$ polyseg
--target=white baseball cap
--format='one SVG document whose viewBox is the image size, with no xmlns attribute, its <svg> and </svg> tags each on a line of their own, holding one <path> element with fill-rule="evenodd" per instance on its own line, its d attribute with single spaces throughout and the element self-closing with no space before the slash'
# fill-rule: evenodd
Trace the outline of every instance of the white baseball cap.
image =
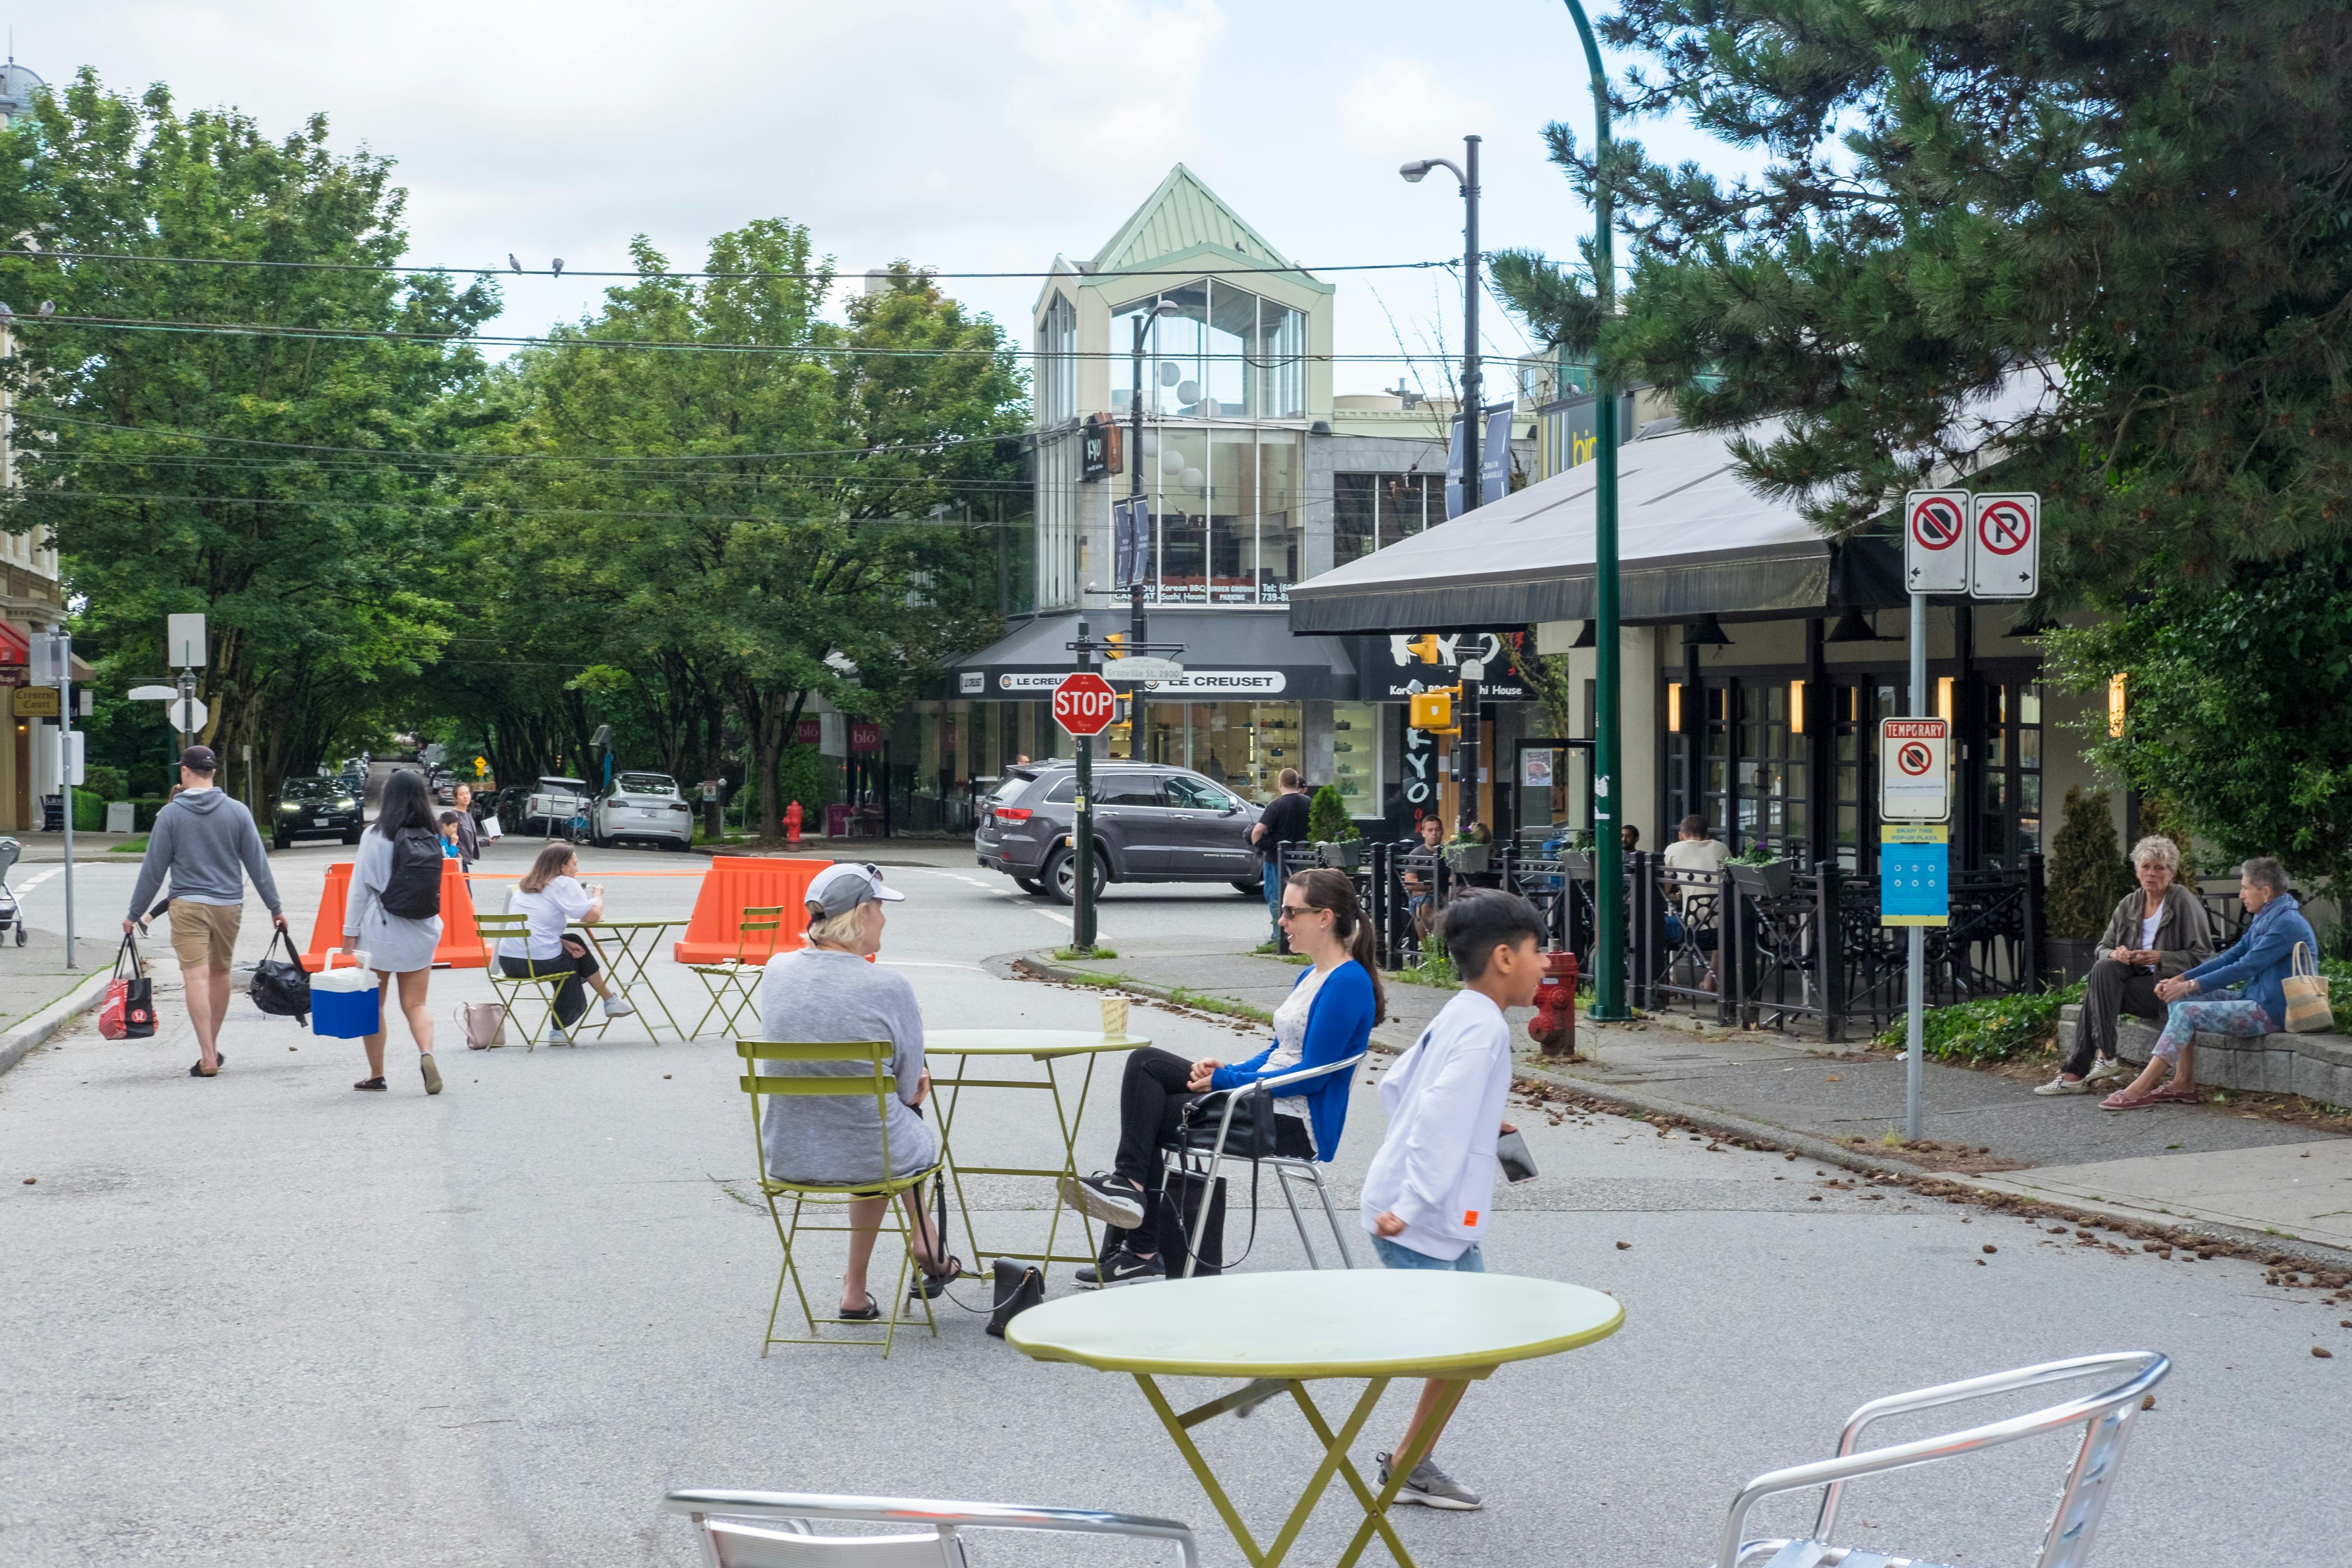
<svg viewBox="0 0 2352 1568">
<path fill-rule="evenodd" d="M 905 894 L 885 887 L 880 870 L 871 864 L 836 863 L 819 872 L 811 881 L 804 896 L 804 902 L 820 906 L 825 919 L 845 914 L 868 900 L 904 901 Z"/>
</svg>

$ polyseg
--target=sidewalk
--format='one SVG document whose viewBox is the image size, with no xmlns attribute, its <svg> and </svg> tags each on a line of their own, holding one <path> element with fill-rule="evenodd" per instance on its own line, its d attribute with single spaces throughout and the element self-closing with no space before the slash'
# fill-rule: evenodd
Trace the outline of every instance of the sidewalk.
<svg viewBox="0 0 2352 1568">
<path fill-rule="evenodd" d="M 117 856 L 110 854 L 113 846 L 144 838 L 145 834 L 115 834 L 77 831 L 74 835 L 74 856 L 77 864 L 102 859 L 136 864 L 137 857 L 128 855 Z M 64 834 L 45 832 L 22 832 L 9 835 L 23 847 L 18 865 L 59 865 L 64 861 Z"/>
<path fill-rule="evenodd" d="M 77 970 L 65 968 L 65 943 L 61 934 L 29 927 L 25 946 L 15 945 L 13 930 L 0 947 L 0 1073 L 4 1073 L 73 1016 L 98 1003 L 110 973 L 120 933 L 79 936 L 76 943 Z"/>
<path fill-rule="evenodd" d="M 1935 1178 L 2011 1198 L 2030 1198 L 2137 1223 L 2189 1226 L 2242 1247 L 2290 1244 L 2331 1269 L 2352 1264 L 2352 1139 L 2208 1104 L 2108 1114 L 2091 1097 L 2036 1098 L 2017 1079 L 1930 1062 L 1923 1078 L 1923 1143 L 1902 1145 L 1906 1068 L 1887 1053 L 1677 1019 L 1603 1026 L 1578 1017 L 1579 1062 L 1545 1060 L 1524 1031 L 1531 1009 L 1512 1016 L 1526 1073 L 1633 1112 L 1672 1117 L 1701 1128 L 1860 1170 Z M 1183 993 L 1269 1014 L 1297 977 L 1298 968 L 1279 959 L 1178 944 L 1122 943 L 1118 959 L 1067 964 L 1041 952 L 1023 962 L 1032 973 L 1168 995 Z M 1451 993 L 1391 983 L 1388 1021 L 1373 1032 L 1375 1049 L 1407 1049 Z"/>
</svg>

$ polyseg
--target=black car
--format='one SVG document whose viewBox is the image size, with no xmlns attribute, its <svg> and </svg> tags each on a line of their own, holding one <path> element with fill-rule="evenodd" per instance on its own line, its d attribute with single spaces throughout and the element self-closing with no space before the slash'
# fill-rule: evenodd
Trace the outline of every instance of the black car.
<svg viewBox="0 0 2352 1568">
<path fill-rule="evenodd" d="M 1111 762 L 1095 767 L 1090 814 L 1094 821 L 1096 891 L 1108 882 L 1225 882 L 1242 892 L 1263 897 L 1263 881 L 1248 831 L 1258 820 L 1259 809 L 1203 775 L 1181 768 Z M 1068 903 L 1075 899 L 1076 878 L 1070 832 L 1075 814 L 1076 768 L 1067 761 L 1009 769 L 982 807 L 974 842 L 980 865 L 1012 876 L 1023 890 Z"/>
<path fill-rule="evenodd" d="M 340 837 L 345 845 L 358 845 L 364 824 L 361 797 L 341 778 L 305 776 L 286 779 L 272 804 L 271 831 L 274 847 L 285 850 L 299 837 Z"/>
</svg>

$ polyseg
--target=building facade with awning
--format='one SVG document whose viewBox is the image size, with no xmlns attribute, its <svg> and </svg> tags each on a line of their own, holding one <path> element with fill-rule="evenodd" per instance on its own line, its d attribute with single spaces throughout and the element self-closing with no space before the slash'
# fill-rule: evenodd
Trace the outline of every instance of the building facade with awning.
<svg viewBox="0 0 2352 1568">
<path fill-rule="evenodd" d="M 1652 427 L 1619 452 L 1623 821 L 1639 828 L 1642 848 L 1661 848 L 1685 815 L 1699 815 L 1737 850 L 1759 846 L 1866 872 L 1875 867 L 1875 723 L 1907 712 L 1907 613 L 1899 543 L 1890 537 L 1826 538 L 1789 501 L 1759 497 L 1738 477 L 1727 434 Z M 1303 636 L 1398 637 L 1470 627 L 1514 633 L 1522 654 L 1568 656 L 1567 679 L 1556 711 L 1521 703 L 1489 710 L 1479 816 L 1500 828 L 1591 818 L 1586 784 L 1594 715 L 1594 467 L 1564 471 L 1408 541 L 1300 584 L 1289 598 L 1291 629 Z M 2045 843 L 2045 813 L 2071 784 L 2091 783 L 2079 740 L 2065 731 L 2084 705 L 2044 688 L 2036 644 L 2016 634 L 2023 606 L 1938 599 L 1929 610 L 1930 706 L 1955 724 L 1955 864 L 1969 868 L 2011 868 Z"/>
</svg>

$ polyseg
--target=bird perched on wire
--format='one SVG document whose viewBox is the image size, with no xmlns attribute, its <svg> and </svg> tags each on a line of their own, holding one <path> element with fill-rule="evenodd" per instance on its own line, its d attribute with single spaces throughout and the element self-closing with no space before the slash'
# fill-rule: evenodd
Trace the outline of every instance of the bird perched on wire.
<svg viewBox="0 0 2352 1568">
<path fill-rule="evenodd" d="M 559 278 L 564 265 L 562 258 L 557 258 L 552 259 L 551 276 Z"/>
<path fill-rule="evenodd" d="M 508 258 L 510 270 L 517 274 L 521 274 L 522 270 L 518 258 L 510 252 Z"/>
</svg>

